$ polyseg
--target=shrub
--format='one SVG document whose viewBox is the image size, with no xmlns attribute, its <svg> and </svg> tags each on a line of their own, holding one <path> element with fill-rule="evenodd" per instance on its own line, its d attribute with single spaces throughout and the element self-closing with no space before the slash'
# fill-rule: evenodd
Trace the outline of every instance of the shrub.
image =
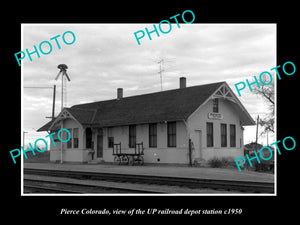
<svg viewBox="0 0 300 225">
<path fill-rule="evenodd" d="M 274 173 L 274 168 L 272 164 L 270 163 L 258 163 L 256 160 L 253 164 L 252 162 L 255 171 L 262 172 L 270 172 Z"/>
<path fill-rule="evenodd" d="M 218 168 L 221 167 L 222 163 L 221 160 L 215 157 L 209 160 L 208 161 L 209 166 L 214 168 Z"/>
<path fill-rule="evenodd" d="M 234 166 L 234 160 L 230 157 L 225 157 L 219 158 L 215 157 L 209 160 L 208 161 L 209 166 L 213 168 L 223 168 L 230 167 Z"/>
</svg>

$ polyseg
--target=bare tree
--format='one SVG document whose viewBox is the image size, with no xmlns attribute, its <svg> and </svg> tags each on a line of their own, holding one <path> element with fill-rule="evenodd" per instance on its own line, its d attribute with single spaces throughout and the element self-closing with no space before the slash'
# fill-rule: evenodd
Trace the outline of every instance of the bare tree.
<svg viewBox="0 0 300 225">
<path fill-rule="evenodd" d="M 274 125 L 275 101 L 275 96 L 274 81 L 273 81 L 268 85 L 262 85 L 262 83 L 260 88 L 257 87 L 253 88 L 253 93 L 258 95 L 259 96 L 265 101 L 268 106 L 269 111 L 266 116 L 259 119 L 259 125 L 260 125 L 265 128 L 264 129 L 261 134 L 264 134 L 270 132 L 274 133 Z M 271 78 L 267 79 L 266 78 L 264 75 L 262 78 L 263 83 L 269 83 L 270 79 Z"/>
</svg>

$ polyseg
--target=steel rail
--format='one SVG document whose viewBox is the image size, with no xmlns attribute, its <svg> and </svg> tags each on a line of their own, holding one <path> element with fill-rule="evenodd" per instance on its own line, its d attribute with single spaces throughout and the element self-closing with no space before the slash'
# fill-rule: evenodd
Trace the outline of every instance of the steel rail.
<svg viewBox="0 0 300 225">
<path fill-rule="evenodd" d="M 110 173 L 93 172 L 75 171 L 53 170 L 41 169 L 34 169 L 24 168 L 24 174 L 30 174 L 46 176 L 52 176 L 73 178 L 80 179 L 97 180 L 101 180 L 132 183 L 150 184 L 154 184 L 176 186 L 186 187 L 191 188 L 203 188 L 218 189 L 243 192 L 248 193 L 274 193 L 274 183 L 266 182 L 243 181 L 233 180 L 224 180 L 192 178 L 178 177 L 157 176 L 151 175 L 122 174 Z"/>
<path fill-rule="evenodd" d="M 58 181 L 47 181 L 32 179 L 25 178 L 24 181 L 24 189 L 33 189 L 45 191 L 42 193 L 47 193 L 51 192 L 58 193 L 73 193 L 77 194 L 90 193 L 161 193 L 163 192 L 154 191 L 152 192 L 135 188 L 128 188 L 111 186 L 103 185 L 102 186 L 98 184 L 96 185 L 89 184 L 89 185 L 85 184 L 81 184 L 73 183 Z"/>
</svg>

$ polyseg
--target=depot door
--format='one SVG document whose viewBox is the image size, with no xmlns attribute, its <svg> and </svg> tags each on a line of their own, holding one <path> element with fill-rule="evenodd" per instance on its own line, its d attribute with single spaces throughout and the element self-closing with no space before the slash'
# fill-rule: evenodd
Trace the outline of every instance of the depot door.
<svg viewBox="0 0 300 225">
<path fill-rule="evenodd" d="M 97 134 L 97 158 L 103 158 L 103 135 L 101 134 Z"/>
</svg>

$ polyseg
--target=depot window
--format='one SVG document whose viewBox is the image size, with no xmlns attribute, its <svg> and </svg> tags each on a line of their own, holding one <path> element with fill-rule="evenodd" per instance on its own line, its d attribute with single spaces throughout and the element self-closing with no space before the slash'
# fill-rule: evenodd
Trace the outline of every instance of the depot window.
<svg viewBox="0 0 300 225">
<path fill-rule="evenodd" d="M 236 126 L 234 124 L 230 124 L 230 147 L 236 147 Z"/>
<path fill-rule="evenodd" d="M 149 124 L 149 147 L 157 147 L 157 124 L 155 123 L 151 124 Z"/>
<path fill-rule="evenodd" d="M 176 147 L 176 122 L 168 122 L 167 125 L 167 141 L 168 147 Z"/>
<path fill-rule="evenodd" d="M 207 122 L 206 125 L 207 142 L 207 147 L 213 147 L 213 141 L 214 143 L 213 136 L 213 123 L 209 122 Z"/>
<path fill-rule="evenodd" d="M 129 128 L 129 147 L 131 148 L 135 148 L 136 142 L 136 125 L 130 125 Z"/>
<path fill-rule="evenodd" d="M 73 148 L 78 148 L 78 144 L 79 140 L 78 135 L 78 128 L 73 128 Z"/>
<path fill-rule="evenodd" d="M 107 131 L 108 133 L 107 137 L 108 135 L 108 148 L 113 148 L 114 146 L 114 138 L 112 134 L 112 127 L 110 127 L 110 129 L 109 127 Z"/>
<path fill-rule="evenodd" d="M 227 147 L 227 124 L 221 124 L 221 147 Z"/>
<path fill-rule="evenodd" d="M 71 135 L 70 134 L 71 137 L 69 141 L 67 143 L 67 148 L 72 148 L 72 128 L 68 128 L 69 131 Z"/>
<path fill-rule="evenodd" d="M 218 113 L 219 111 L 219 103 L 218 98 L 214 98 L 216 99 L 213 99 L 213 111 L 214 113 Z"/>
</svg>

